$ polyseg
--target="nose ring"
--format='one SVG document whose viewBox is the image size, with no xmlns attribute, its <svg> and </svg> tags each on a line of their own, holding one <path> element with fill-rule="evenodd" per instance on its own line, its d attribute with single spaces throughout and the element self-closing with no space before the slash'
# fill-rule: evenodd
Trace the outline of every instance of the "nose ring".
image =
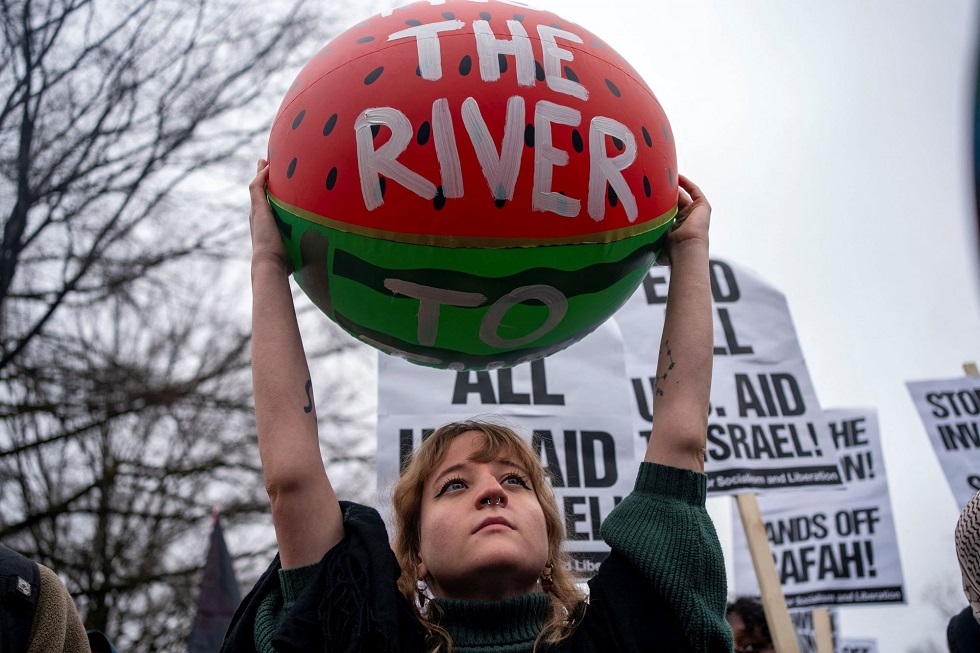
<svg viewBox="0 0 980 653">
<path fill-rule="evenodd" d="M 498 496 L 497 495 L 495 504 L 492 504 L 491 499 L 490 497 L 485 497 L 482 502 L 483 503 L 487 505 L 501 505 L 502 503 L 502 497 Z"/>
</svg>

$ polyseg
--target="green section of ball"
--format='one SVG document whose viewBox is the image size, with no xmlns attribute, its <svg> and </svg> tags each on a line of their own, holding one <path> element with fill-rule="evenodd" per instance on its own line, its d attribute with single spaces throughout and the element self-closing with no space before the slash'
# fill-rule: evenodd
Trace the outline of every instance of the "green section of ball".
<svg viewBox="0 0 980 653">
<path fill-rule="evenodd" d="M 419 364 L 456 369 L 480 369 L 513 365 L 558 351 L 587 335 L 614 313 L 635 290 L 658 253 L 671 222 L 644 233 L 609 243 L 566 244 L 500 248 L 442 247 L 389 241 L 329 228 L 293 214 L 274 203 L 277 220 L 300 287 L 325 314 L 356 337 L 388 353 L 399 354 Z"/>
</svg>

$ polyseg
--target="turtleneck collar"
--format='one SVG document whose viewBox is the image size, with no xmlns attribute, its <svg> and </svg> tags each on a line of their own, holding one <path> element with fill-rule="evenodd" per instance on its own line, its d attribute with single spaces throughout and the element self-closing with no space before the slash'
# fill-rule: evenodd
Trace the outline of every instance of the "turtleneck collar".
<svg viewBox="0 0 980 653">
<path fill-rule="evenodd" d="M 532 650 L 533 643 L 540 631 L 551 599 L 549 595 L 538 592 L 498 601 L 464 600 L 444 598 L 432 599 L 446 614 L 440 624 L 452 637 L 455 652 L 460 653 L 492 651 L 496 653 L 519 653 Z"/>
</svg>

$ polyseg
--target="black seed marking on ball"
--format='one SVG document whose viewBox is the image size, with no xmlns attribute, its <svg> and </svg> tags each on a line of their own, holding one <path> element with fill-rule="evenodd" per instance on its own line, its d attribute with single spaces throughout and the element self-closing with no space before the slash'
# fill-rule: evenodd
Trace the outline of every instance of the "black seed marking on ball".
<svg viewBox="0 0 980 653">
<path fill-rule="evenodd" d="M 479 14 L 482 20 L 489 21 L 491 20 L 491 14 L 488 12 L 483 11 Z"/>
<path fill-rule="evenodd" d="M 433 200 L 433 205 L 436 210 L 440 210 L 444 207 L 446 203 L 446 199 L 443 190 L 442 186 L 437 187 L 437 192 Z"/>
<path fill-rule="evenodd" d="M 292 236 L 292 225 L 282 220 L 277 211 L 273 211 L 273 215 L 278 229 L 281 235 L 288 240 L 291 240 Z"/>
<path fill-rule="evenodd" d="M 371 124 L 372 139 L 376 139 L 380 131 L 381 127 L 381 125 L 373 124 L 372 126 Z"/>
<path fill-rule="evenodd" d="M 605 82 L 607 86 L 614 96 L 618 98 L 622 96 L 621 92 L 615 84 L 606 78 Z"/>
<path fill-rule="evenodd" d="M 287 178 L 291 178 L 295 171 L 297 164 L 297 158 L 293 158 L 287 168 L 286 174 Z"/>
<path fill-rule="evenodd" d="M 333 190 L 336 184 L 338 175 L 338 167 L 333 167 L 329 172 L 326 178 L 325 184 L 326 190 Z"/>
<path fill-rule="evenodd" d="M 671 141 L 670 135 L 666 125 L 662 123 L 661 128 L 662 126 L 662 131 L 664 135 L 665 139 L 668 143 Z"/>
<path fill-rule="evenodd" d="M 360 38 L 355 41 L 359 44 L 368 43 L 374 40 L 376 38 L 373 36 L 365 36 Z"/>
<path fill-rule="evenodd" d="M 338 118 L 338 114 L 334 113 L 327 121 L 324 126 L 323 131 L 323 136 L 329 136 L 332 131 L 336 125 Z"/>
<path fill-rule="evenodd" d="M 590 42 L 591 45 L 598 48 L 603 48 L 605 47 L 604 43 L 600 42 L 596 40 L 594 40 Z"/>
<path fill-rule="evenodd" d="M 674 173 L 672 169 L 668 169 L 668 172 L 669 180 L 671 188 L 675 187 L 675 182 Z"/>
<path fill-rule="evenodd" d="M 582 153 L 584 149 L 584 142 L 582 137 L 580 133 L 577 129 L 573 129 L 572 134 L 572 141 L 573 147 L 577 153 Z"/>
<path fill-rule="evenodd" d="M 386 191 L 386 179 L 383 175 L 379 175 L 379 185 L 382 199 L 385 195 Z"/>
<path fill-rule="evenodd" d="M 500 73 L 506 73 L 508 69 L 508 62 L 507 57 L 503 54 L 498 54 L 498 65 Z"/>
<path fill-rule="evenodd" d="M 613 136 L 612 139 L 613 143 L 617 150 L 622 151 L 624 150 L 624 145 L 623 141 Z"/>
<path fill-rule="evenodd" d="M 317 307 L 327 315 L 334 315 L 330 289 L 331 275 L 327 274 L 326 263 L 331 248 L 329 240 L 322 232 L 314 229 L 307 229 L 299 236 L 300 264 L 298 274 L 302 276 L 303 289 Z"/>
<path fill-rule="evenodd" d="M 455 14 L 451 12 L 447 11 L 442 13 L 442 15 L 445 19 L 450 20 L 455 20 Z"/>
<path fill-rule="evenodd" d="M 292 129 L 294 130 L 298 128 L 302 121 L 305 116 L 305 109 L 300 111 L 295 118 L 292 124 Z"/>
<path fill-rule="evenodd" d="M 472 60 L 470 55 L 464 56 L 459 65 L 459 71 L 462 76 L 466 76 L 471 72 L 472 66 Z"/>
<path fill-rule="evenodd" d="M 537 81 L 541 82 L 545 81 L 546 77 L 545 72 L 541 64 L 535 59 L 535 74 Z"/>
<path fill-rule="evenodd" d="M 416 70 L 416 75 L 419 77 L 423 76 L 422 75 L 420 67 L 417 67 Z"/>
<path fill-rule="evenodd" d="M 378 67 L 369 74 L 364 80 L 365 85 L 369 85 L 373 83 L 378 80 L 378 79 L 384 71 L 384 67 Z"/>
<path fill-rule="evenodd" d="M 522 23 L 525 19 L 524 15 L 520 14 L 514 14 L 514 19 Z"/>
<path fill-rule="evenodd" d="M 561 25 L 557 23 L 553 23 L 549 26 L 551 27 L 559 30 L 563 29 Z"/>
<path fill-rule="evenodd" d="M 529 123 L 526 127 L 524 137 L 525 143 L 527 147 L 532 148 L 534 147 L 535 130 L 534 125 Z"/>
<path fill-rule="evenodd" d="M 611 207 L 615 208 L 618 203 L 618 198 L 612 186 L 608 186 L 608 190 L 607 194 L 609 203 Z"/>
<path fill-rule="evenodd" d="M 287 94 L 293 92 L 298 89 L 301 84 L 301 80 L 297 79 L 291 86 L 288 91 Z"/>
<path fill-rule="evenodd" d="M 564 66 L 564 71 L 566 78 L 573 82 L 578 83 L 579 79 L 572 69 L 568 66 Z"/>
<path fill-rule="evenodd" d="M 650 198 L 652 194 L 652 189 L 650 181 L 648 177 L 644 176 L 643 180 L 643 184 L 644 192 L 647 198 Z"/>
<path fill-rule="evenodd" d="M 649 148 L 653 146 L 651 135 L 644 125 L 641 129 L 644 140 Z"/>
<path fill-rule="evenodd" d="M 431 127 L 429 122 L 425 120 L 420 126 L 416 138 L 418 144 L 424 146 L 428 141 L 430 137 L 431 133 Z"/>
<path fill-rule="evenodd" d="M 496 199 L 495 198 L 494 203 L 497 208 L 504 208 L 506 205 L 506 200 L 504 199 Z"/>
<path fill-rule="evenodd" d="M 420 20 L 414 19 L 409 19 L 405 21 L 405 25 L 406 24 L 413 27 L 418 26 L 422 24 Z"/>
</svg>

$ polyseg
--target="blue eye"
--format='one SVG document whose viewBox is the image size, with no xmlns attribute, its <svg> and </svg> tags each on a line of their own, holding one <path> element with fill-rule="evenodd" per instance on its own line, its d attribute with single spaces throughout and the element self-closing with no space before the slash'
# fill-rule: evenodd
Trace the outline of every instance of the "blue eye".
<svg viewBox="0 0 980 653">
<path fill-rule="evenodd" d="M 436 496 L 440 496 L 447 492 L 458 491 L 467 487 L 462 478 L 456 477 L 450 479 L 445 482 Z"/>
<path fill-rule="evenodd" d="M 524 488 L 529 489 L 529 486 L 526 479 L 520 475 L 515 473 L 507 476 L 503 479 L 502 484 L 506 484 L 517 485 Z"/>
</svg>

